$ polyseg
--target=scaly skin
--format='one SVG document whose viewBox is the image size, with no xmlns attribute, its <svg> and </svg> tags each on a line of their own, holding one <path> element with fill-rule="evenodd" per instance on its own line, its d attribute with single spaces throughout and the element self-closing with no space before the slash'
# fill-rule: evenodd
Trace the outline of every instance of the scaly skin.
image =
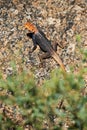
<svg viewBox="0 0 87 130">
<path fill-rule="evenodd" d="M 37 44 L 43 52 L 47 53 L 52 57 L 53 57 L 55 61 L 59 64 L 64 72 L 66 72 L 65 67 L 62 62 L 62 61 L 59 57 L 58 55 L 54 50 L 51 44 L 47 38 L 43 35 L 42 34 L 37 28 L 37 27 L 32 24 L 31 22 L 27 22 L 25 25 L 25 29 L 26 28 L 31 32 L 27 34 L 31 36 L 28 37 L 31 37 L 33 41 L 34 46 L 32 50 L 32 52 L 37 48 Z"/>
</svg>

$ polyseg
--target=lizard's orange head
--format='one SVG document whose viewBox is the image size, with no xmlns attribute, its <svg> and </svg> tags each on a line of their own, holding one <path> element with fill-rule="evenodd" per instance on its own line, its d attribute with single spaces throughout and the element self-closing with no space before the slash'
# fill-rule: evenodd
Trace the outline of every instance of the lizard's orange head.
<svg viewBox="0 0 87 130">
<path fill-rule="evenodd" d="M 33 33 L 37 32 L 38 31 L 36 27 L 30 22 L 26 22 L 24 26 L 26 27 L 24 28 L 26 28 Z"/>
</svg>

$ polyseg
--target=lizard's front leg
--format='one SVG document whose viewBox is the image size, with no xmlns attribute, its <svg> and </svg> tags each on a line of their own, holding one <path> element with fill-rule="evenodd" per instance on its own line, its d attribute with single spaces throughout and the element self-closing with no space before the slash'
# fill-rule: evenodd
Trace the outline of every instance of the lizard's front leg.
<svg viewBox="0 0 87 130">
<path fill-rule="evenodd" d="M 36 51 L 37 46 L 38 45 L 34 45 L 30 52 L 32 53 L 35 49 Z"/>
<path fill-rule="evenodd" d="M 35 37 L 33 33 L 27 33 L 27 36 L 33 40 L 33 48 L 28 52 L 31 53 L 35 50 L 36 50 L 37 46 L 35 39 Z"/>
</svg>

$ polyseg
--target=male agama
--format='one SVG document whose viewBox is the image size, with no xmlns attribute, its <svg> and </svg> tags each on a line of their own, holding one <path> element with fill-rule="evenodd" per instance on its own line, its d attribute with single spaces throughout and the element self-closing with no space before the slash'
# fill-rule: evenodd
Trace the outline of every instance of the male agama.
<svg viewBox="0 0 87 130">
<path fill-rule="evenodd" d="M 25 27 L 26 28 L 31 32 L 27 34 L 30 38 L 32 38 L 33 43 L 34 45 L 32 51 L 32 52 L 37 48 L 37 44 L 39 46 L 42 51 L 46 53 L 47 57 L 51 57 L 50 56 L 54 58 L 54 59 L 61 67 L 63 71 L 67 71 L 65 69 L 65 67 L 62 62 L 62 61 L 59 57 L 58 55 L 53 48 L 53 46 L 52 46 L 50 41 L 44 36 L 46 35 L 43 35 L 41 31 L 39 31 L 35 25 L 30 22 L 26 22 Z"/>
</svg>

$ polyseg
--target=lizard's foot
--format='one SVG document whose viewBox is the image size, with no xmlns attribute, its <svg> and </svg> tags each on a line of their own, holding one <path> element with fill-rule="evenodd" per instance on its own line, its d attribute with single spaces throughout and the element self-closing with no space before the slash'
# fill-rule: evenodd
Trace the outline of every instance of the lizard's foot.
<svg viewBox="0 0 87 130">
<path fill-rule="evenodd" d="M 45 68 L 46 66 L 45 62 L 41 62 L 40 64 L 39 62 L 39 67 L 41 68 Z"/>
<path fill-rule="evenodd" d="M 41 64 L 40 62 L 40 67 L 46 68 L 44 67 L 46 67 L 45 60 L 46 59 L 51 57 L 51 55 L 47 52 L 41 55 L 39 53 L 39 57 Z"/>
</svg>

